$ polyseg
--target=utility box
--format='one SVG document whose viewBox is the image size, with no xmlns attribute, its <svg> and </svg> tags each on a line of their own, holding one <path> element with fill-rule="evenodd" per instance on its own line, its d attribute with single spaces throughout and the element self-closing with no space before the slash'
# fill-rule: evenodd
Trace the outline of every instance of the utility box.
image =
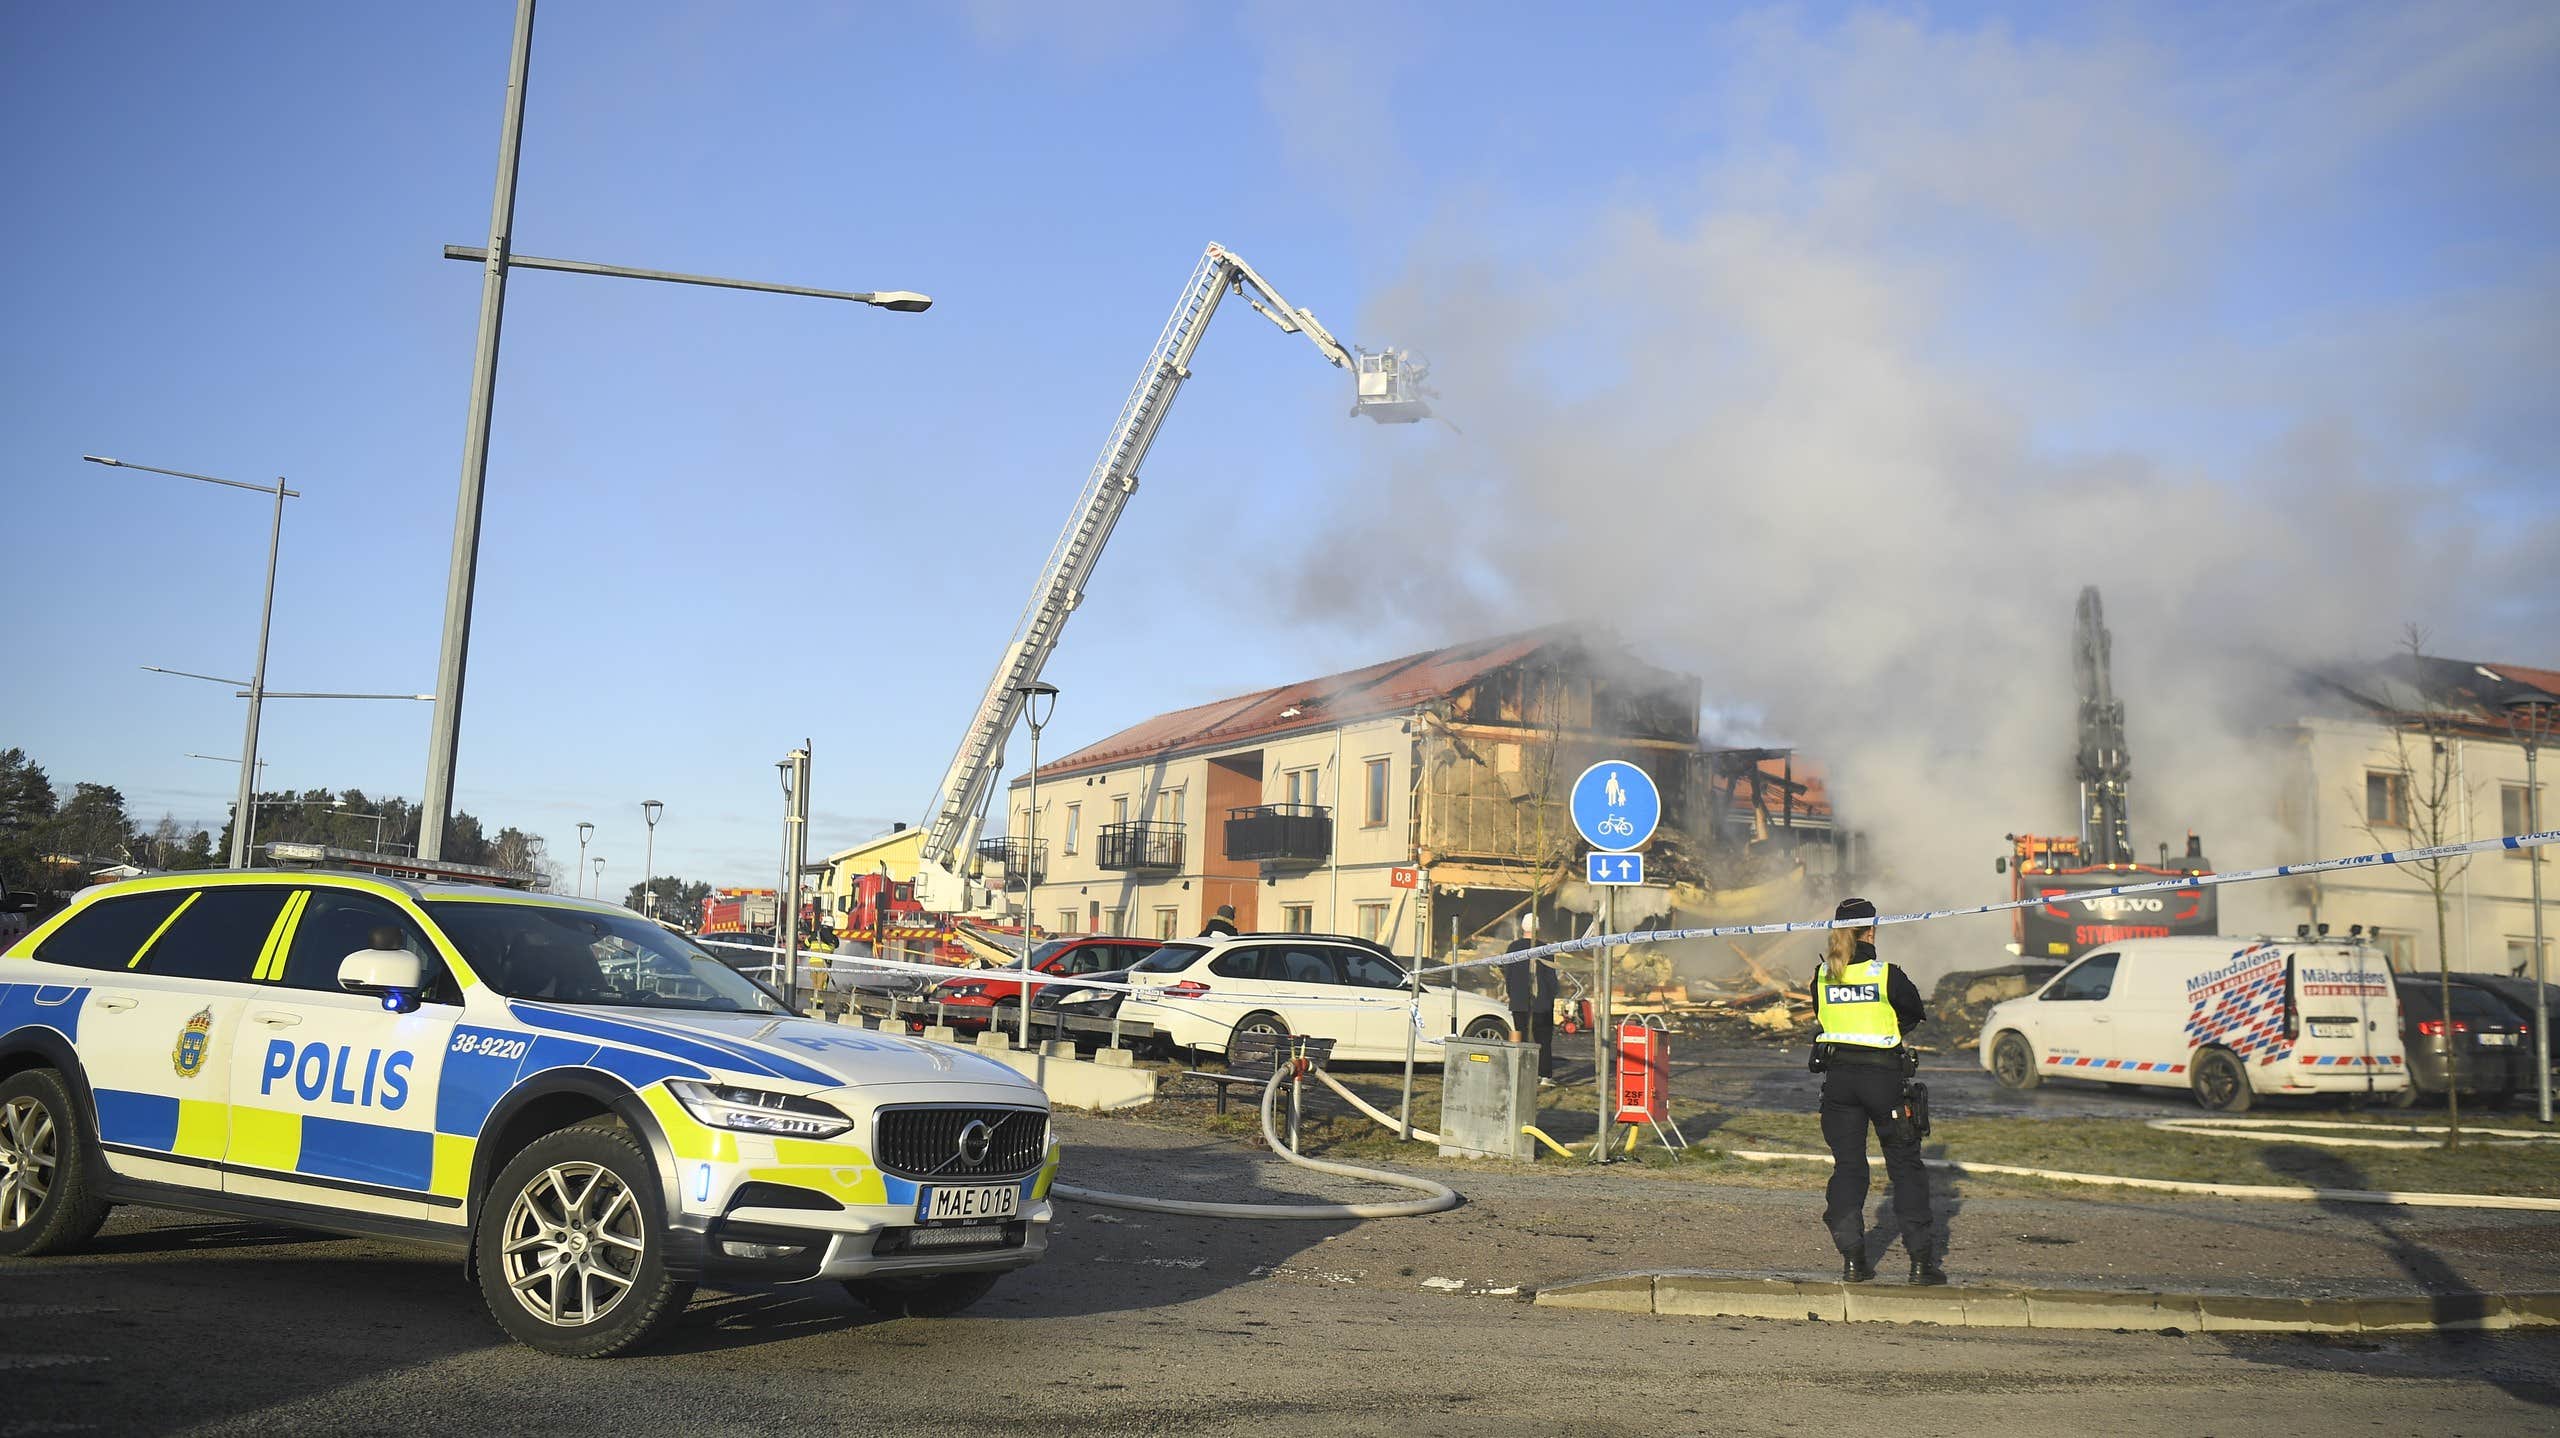
<svg viewBox="0 0 2560 1438">
<path fill-rule="evenodd" d="M 1444 1156 L 1493 1157 L 1525 1160 L 1534 1157 L 1533 1141 L 1522 1131 L 1537 1120 L 1537 1046 L 1533 1044 L 1454 1038 L 1445 1041 L 1440 1154 Z"/>
</svg>

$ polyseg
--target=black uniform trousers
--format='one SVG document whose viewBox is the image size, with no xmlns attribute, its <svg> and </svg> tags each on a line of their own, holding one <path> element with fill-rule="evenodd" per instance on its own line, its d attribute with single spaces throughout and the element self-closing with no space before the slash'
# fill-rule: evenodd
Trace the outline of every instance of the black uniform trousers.
<svg viewBox="0 0 2560 1438">
<path fill-rule="evenodd" d="M 1919 1141 L 1908 1120 L 1888 1116 L 1902 1104 L 1903 1071 L 1898 1063 L 1889 1066 L 1836 1061 L 1825 1072 L 1820 1107 L 1821 1130 L 1835 1164 L 1826 1192 L 1825 1224 L 1843 1256 L 1860 1256 L 1864 1246 L 1864 1207 L 1871 1183 L 1866 1138 L 1872 1125 L 1880 1141 L 1906 1250 L 1912 1260 L 1936 1259 L 1929 1183 Z"/>
</svg>

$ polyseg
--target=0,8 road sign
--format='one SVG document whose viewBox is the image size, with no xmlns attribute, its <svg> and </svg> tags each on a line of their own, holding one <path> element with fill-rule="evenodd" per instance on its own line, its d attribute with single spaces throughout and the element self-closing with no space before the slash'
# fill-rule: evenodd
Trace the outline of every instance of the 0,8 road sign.
<svg viewBox="0 0 2560 1438">
<path fill-rule="evenodd" d="M 1570 800 L 1571 816 L 1580 835 L 1597 850 L 1620 852 L 1638 849 L 1653 835 L 1659 823 L 1661 807 L 1659 792 L 1647 773 L 1627 761 L 1611 760 L 1593 764 L 1575 781 Z"/>
<path fill-rule="evenodd" d="M 1641 854 L 1594 852 L 1586 855 L 1586 881 L 1593 885 L 1640 885 L 1644 883 L 1644 860 Z"/>
</svg>

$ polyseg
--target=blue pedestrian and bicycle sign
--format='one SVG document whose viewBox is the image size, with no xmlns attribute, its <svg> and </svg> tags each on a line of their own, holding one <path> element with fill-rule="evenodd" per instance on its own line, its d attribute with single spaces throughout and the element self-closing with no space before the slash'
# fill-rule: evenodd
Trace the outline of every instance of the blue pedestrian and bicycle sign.
<svg viewBox="0 0 2560 1438">
<path fill-rule="evenodd" d="M 1654 782 L 1643 770 L 1625 761 L 1611 760 L 1593 764 L 1574 783 L 1570 801 L 1571 816 L 1580 835 L 1596 849 L 1618 853 L 1637 849 L 1652 837 L 1660 820 L 1661 800 Z"/>
<path fill-rule="evenodd" d="M 1590 885 L 1640 885 L 1644 883 L 1644 857 L 1640 854 L 1594 852 L 1586 855 L 1586 878 Z"/>
</svg>

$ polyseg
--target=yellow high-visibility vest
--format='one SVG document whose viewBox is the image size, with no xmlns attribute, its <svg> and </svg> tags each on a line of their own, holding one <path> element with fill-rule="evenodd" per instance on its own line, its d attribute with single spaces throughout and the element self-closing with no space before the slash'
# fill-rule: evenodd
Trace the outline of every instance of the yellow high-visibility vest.
<svg viewBox="0 0 2560 1438">
<path fill-rule="evenodd" d="M 1817 1009 L 1821 1042 L 1879 1049 L 1899 1047 L 1902 1037 L 1899 1020 L 1886 996 L 1889 965 L 1880 959 L 1849 965 L 1838 980 L 1831 979 L 1827 966 L 1816 975 Z"/>
</svg>

